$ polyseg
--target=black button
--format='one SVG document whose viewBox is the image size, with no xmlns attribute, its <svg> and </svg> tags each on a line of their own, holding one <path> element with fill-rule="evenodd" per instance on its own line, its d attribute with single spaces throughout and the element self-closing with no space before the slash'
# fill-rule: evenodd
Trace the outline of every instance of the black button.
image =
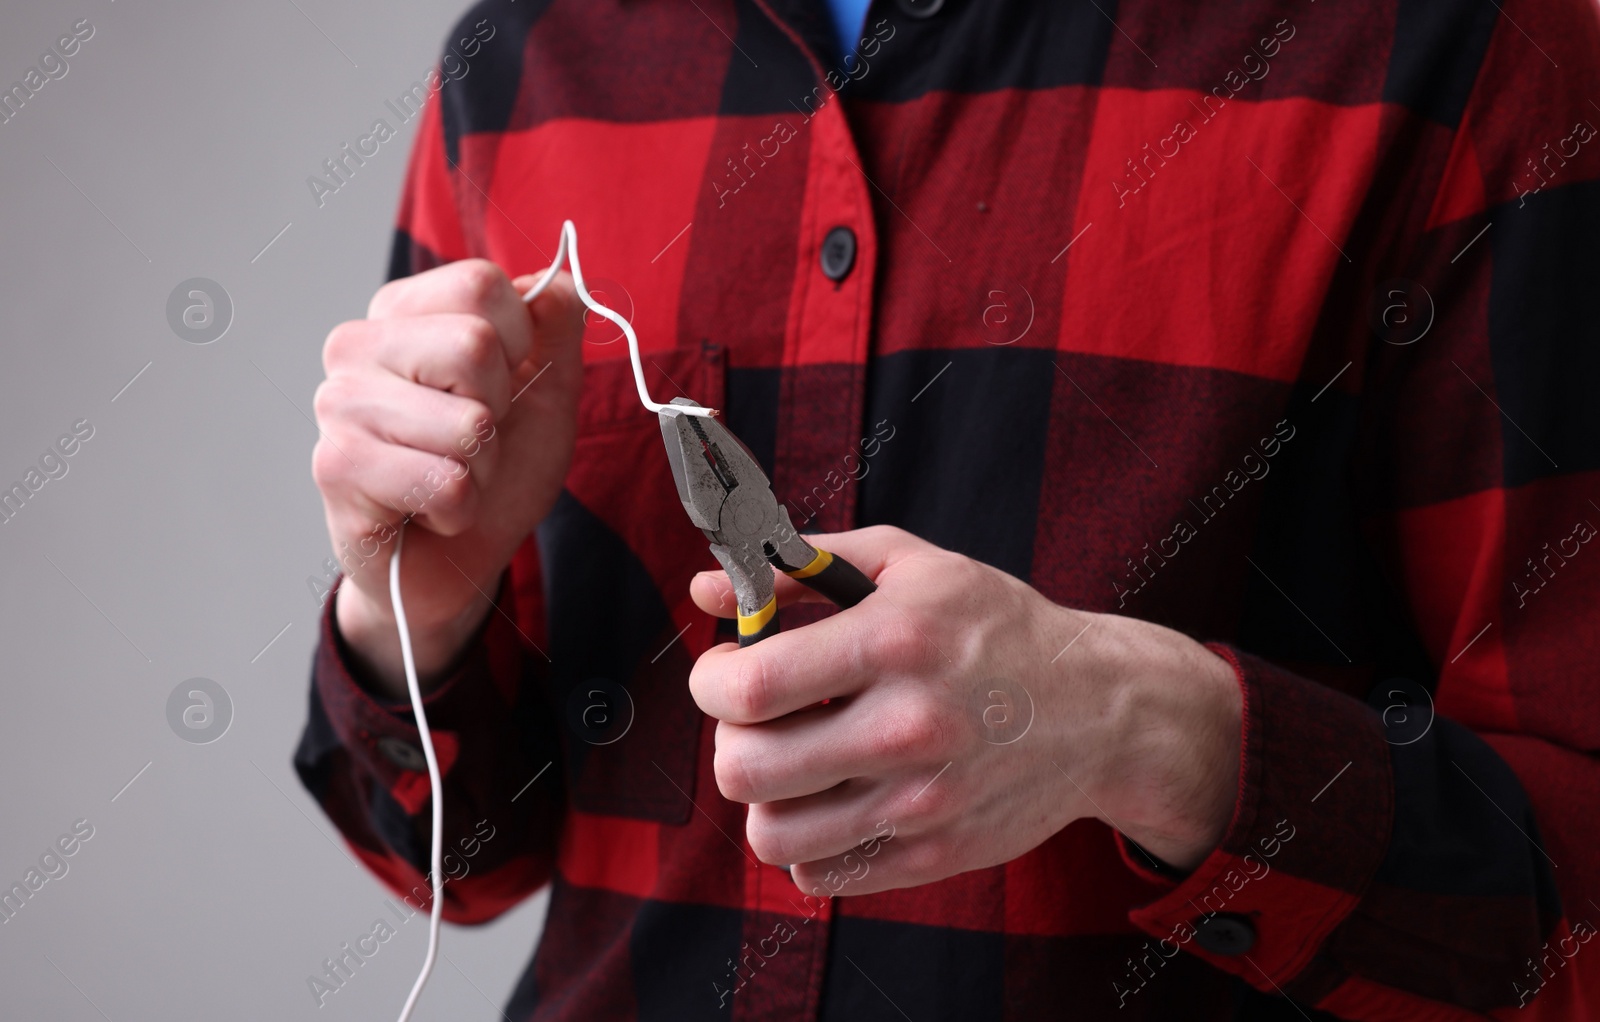
<svg viewBox="0 0 1600 1022">
<path fill-rule="evenodd" d="M 402 769 L 416 771 L 425 771 L 427 767 L 426 758 L 421 749 L 401 739 L 389 735 L 378 739 L 377 748 L 392 764 Z"/>
<path fill-rule="evenodd" d="M 1196 941 L 1204 949 L 1218 955 L 1229 956 L 1244 954 L 1253 948 L 1256 935 L 1254 928 L 1247 918 L 1236 914 L 1219 914 L 1195 922 Z"/>
<path fill-rule="evenodd" d="M 911 17 L 921 19 L 930 18 L 938 13 L 944 5 L 945 0 L 897 0 L 898 6 L 902 12 Z"/>
<path fill-rule="evenodd" d="M 856 238 L 853 231 L 849 227 L 839 226 L 829 231 L 821 245 L 820 260 L 823 273 L 831 280 L 838 282 L 847 277 L 853 267 L 856 253 Z"/>
</svg>

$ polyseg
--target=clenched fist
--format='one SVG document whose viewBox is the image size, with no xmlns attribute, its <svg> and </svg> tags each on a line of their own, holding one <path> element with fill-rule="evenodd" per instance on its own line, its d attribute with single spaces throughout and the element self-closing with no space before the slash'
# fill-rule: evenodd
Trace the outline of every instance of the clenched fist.
<svg viewBox="0 0 1600 1022">
<path fill-rule="evenodd" d="M 405 690 L 388 584 L 388 556 L 397 526 L 409 517 L 402 581 L 418 670 L 425 688 L 445 671 L 491 608 L 487 599 L 517 547 L 553 505 L 572 460 L 581 377 L 582 309 L 569 275 L 564 272 L 530 307 L 519 298 L 536 278 L 513 280 L 488 260 L 464 260 L 384 285 L 371 300 L 366 319 L 342 323 L 329 334 L 322 352 L 327 379 L 316 390 L 315 411 L 321 434 L 313 455 L 313 474 L 323 498 L 332 545 L 348 576 L 338 592 L 335 612 L 339 629 L 377 688 L 402 698 Z"/>
</svg>

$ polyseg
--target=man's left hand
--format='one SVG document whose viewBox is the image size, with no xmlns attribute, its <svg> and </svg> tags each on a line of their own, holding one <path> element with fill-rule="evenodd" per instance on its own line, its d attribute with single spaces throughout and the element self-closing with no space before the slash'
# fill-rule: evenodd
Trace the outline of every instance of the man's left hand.
<svg viewBox="0 0 1600 1022">
<path fill-rule="evenodd" d="M 1081 817 L 1100 819 L 1173 868 L 1192 870 L 1218 845 L 1231 818 L 1238 782 L 1243 694 L 1228 662 L 1182 634 L 1142 620 L 1058 607 L 1019 579 L 894 528 L 876 527 L 808 539 L 856 564 L 880 588 L 856 607 L 741 649 L 726 643 L 704 653 L 690 675 L 691 692 L 702 710 L 717 719 L 715 775 L 724 798 L 750 804 L 746 837 L 761 861 L 789 866 L 800 889 L 820 894 L 859 894 L 923 884 L 1016 859 Z M 726 618 L 736 613 L 730 583 L 722 572 L 704 572 L 692 580 L 691 595 L 703 610 Z M 778 573 L 778 605 L 822 600 L 808 588 Z"/>
</svg>

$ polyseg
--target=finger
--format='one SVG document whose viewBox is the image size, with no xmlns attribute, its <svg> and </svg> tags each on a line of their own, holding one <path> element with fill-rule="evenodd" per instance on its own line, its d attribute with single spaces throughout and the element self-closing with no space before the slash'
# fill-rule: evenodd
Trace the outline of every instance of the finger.
<svg viewBox="0 0 1600 1022">
<path fill-rule="evenodd" d="M 804 538 L 816 548 L 844 558 L 874 582 L 891 565 L 909 555 L 934 548 L 931 544 L 903 530 L 886 526 L 874 526 L 847 532 L 828 534 L 808 534 Z M 736 612 L 731 583 L 724 571 L 702 571 L 691 579 L 690 596 L 701 610 L 718 617 L 734 617 Z M 775 570 L 775 595 L 780 608 L 797 603 L 825 603 L 830 601 L 819 593 L 785 574 Z"/>
<path fill-rule="evenodd" d="M 319 423 L 338 432 L 345 430 L 366 431 L 385 443 L 447 457 L 478 472 L 480 485 L 487 485 L 494 471 L 494 452 L 487 452 L 484 441 L 493 435 L 494 425 L 489 408 L 481 402 L 429 387 L 378 369 L 357 372 L 341 372 L 327 378 L 317 389 L 313 404 Z"/>
<path fill-rule="evenodd" d="M 757 644 L 742 648 L 728 642 L 708 650 L 696 662 L 689 678 L 691 693 L 702 710 L 716 719 L 741 724 L 763 723 L 827 700 L 857 694 L 876 678 L 879 663 L 906 661 L 910 653 L 909 623 L 876 593 L 857 606 L 798 629 L 777 633 Z"/>
<path fill-rule="evenodd" d="M 940 748 L 941 727 L 916 704 L 891 703 L 880 685 L 856 697 L 802 710 L 760 725 L 717 723 L 713 773 L 722 795 L 730 801 L 749 803 L 778 802 L 818 794 L 852 779 L 882 777 L 912 769 L 909 764 L 931 760 L 932 751 Z"/>
<path fill-rule="evenodd" d="M 907 835 L 891 836 L 887 838 L 877 838 L 835 854 L 789 865 L 791 878 L 799 889 L 824 897 L 860 896 L 932 882 L 942 876 L 915 873 L 920 861 L 929 860 L 928 843 Z M 891 826 L 888 820 L 879 820 L 879 829 L 887 832 Z"/>
<path fill-rule="evenodd" d="M 507 364 L 515 367 L 527 358 L 533 344 L 532 321 L 527 308 L 504 271 L 493 263 L 482 259 L 465 259 L 388 283 L 377 292 L 369 305 L 368 319 L 385 320 L 441 313 L 465 313 L 480 316 L 492 324 L 501 343 Z"/>
<path fill-rule="evenodd" d="M 806 796 L 822 792 L 856 775 L 853 758 L 849 760 L 848 735 L 841 734 L 846 701 L 836 701 L 828 705 L 810 708 L 761 725 L 742 725 L 719 720 L 715 733 L 714 776 L 721 795 L 730 801 L 752 804 Z"/>
<path fill-rule="evenodd" d="M 479 495 L 461 464 L 442 456 L 385 442 L 365 431 L 339 428 L 324 431 L 313 452 L 313 472 L 317 485 L 331 505 L 375 521 L 393 523 L 412 516 L 431 531 L 447 536 L 457 535 L 475 524 Z"/>
<path fill-rule="evenodd" d="M 739 612 L 732 585 L 726 573 L 720 570 L 699 571 L 691 580 L 689 593 L 692 599 L 700 610 L 719 618 L 735 618 Z M 780 608 L 798 602 L 808 602 L 809 598 L 803 593 L 794 592 L 796 588 L 804 589 L 778 572 L 774 590 Z"/>
<path fill-rule="evenodd" d="M 398 319 L 355 321 L 342 324 L 331 332 L 324 347 L 324 365 L 328 374 L 376 366 L 417 383 L 485 403 L 496 422 L 507 413 L 510 404 L 512 371 L 495 326 L 482 316 L 463 313 L 437 313 Z"/>
<path fill-rule="evenodd" d="M 776 866 L 820 862 L 861 848 L 864 843 L 894 832 L 885 819 L 886 788 L 882 783 L 856 778 L 811 796 L 778 802 L 751 805 L 747 812 L 746 836 L 757 859 Z"/>
</svg>

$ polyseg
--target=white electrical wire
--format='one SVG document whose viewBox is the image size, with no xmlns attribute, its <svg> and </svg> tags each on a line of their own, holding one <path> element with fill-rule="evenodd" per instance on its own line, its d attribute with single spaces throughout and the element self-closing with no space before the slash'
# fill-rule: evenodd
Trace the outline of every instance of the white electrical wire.
<svg viewBox="0 0 1600 1022">
<path fill-rule="evenodd" d="M 569 263 L 577 294 L 585 306 L 619 326 L 627 338 L 631 362 L 637 390 L 643 405 L 652 412 L 658 413 L 667 408 L 686 414 L 709 417 L 715 415 L 715 410 L 696 406 L 666 405 L 656 402 L 650 397 L 644 378 L 638 339 L 630 323 L 621 315 L 594 300 L 584 281 L 579 259 L 575 227 L 572 221 L 565 220 L 561 229 L 556 256 L 543 275 L 523 297 L 523 302 L 530 303 L 540 295 L 553 280 L 564 260 Z"/>
<path fill-rule="evenodd" d="M 397 1022 L 407 1022 L 435 965 L 438 953 L 442 906 L 442 840 L 443 812 L 442 781 L 420 690 L 401 593 L 400 572 L 405 523 L 398 530 L 389 570 L 390 595 L 400 641 L 406 682 L 427 765 L 431 795 L 430 877 L 432 897 L 426 958 Z M 574 224 L 569 220 L 563 222 L 556 257 L 544 274 L 521 299 L 529 304 L 549 286 L 564 261 L 569 262 L 578 296 L 587 308 L 618 325 L 626 335 L 637 390 L 644 407 L 658 413 L 668 407 L 683 414 L 713 416 L 716 410 L 694 406 L 665 405 L 651 400 L 644 379 L 638 340 L 632 326 L 623 316 L 595 301 L 586 288 L 580 265 Z"/>
<path fill-rule="evenodd" d="M 400 573 L 405 527 L 403 522 L 398 530 L 390 562 L 389 588 L 399 636 L 408 690 L 427 765 L 431 791 L 432 817 L 430 856 L 431 906 L 428 943 L 425 960 L 397 1022 L 407 1022 L 433 969 L 438 953 L 442 905 L 442 832 L 443 818 L 441 777 L 416 671 L 407 622 L 401 595 Z"/>
</svg>

